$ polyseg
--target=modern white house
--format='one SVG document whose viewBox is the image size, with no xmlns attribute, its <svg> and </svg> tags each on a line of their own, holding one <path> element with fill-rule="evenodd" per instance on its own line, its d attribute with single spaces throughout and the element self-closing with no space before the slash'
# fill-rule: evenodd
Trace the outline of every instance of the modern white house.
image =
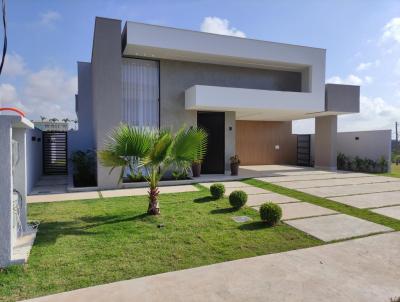
<svg viewBox="0 0 400 302">
<path fill-rule="evenodd" d="M 292 121 L 315 117 L 314 160 L 316 167 L 335 169 L 337 156 L 337 115 L 355 113 L 360 110 L 360 88 L 356 86 L 325 84 L 326 49 L 256 40 L 132 22 L 126 22 L 122 28 L 120 20 L 96 17 L 91 62 L 78 62 L 78 93 L 76 99 L 76 110 L 79 121 L 79 128 L 74 138 L 74 149 L 102 149 L 106 135 L 121 122 L 139 126 L 170 127 L 176 130 L 184 124 L 188 126 L 194 125 L 204 127 L 209 132 L 208 151 L 202 167 L 203 174 L 224 173 L 229 166 L 229 158 L 238 153 L 243 165 L 286 164 L 296 164 L 298 153 L 297 136 L 292 134 Z M 97 179 L 99 188 L 115 188 L 117 183 L 118 173 L 109 174 L 109 169 L 97 165 Z"/>
</svg>

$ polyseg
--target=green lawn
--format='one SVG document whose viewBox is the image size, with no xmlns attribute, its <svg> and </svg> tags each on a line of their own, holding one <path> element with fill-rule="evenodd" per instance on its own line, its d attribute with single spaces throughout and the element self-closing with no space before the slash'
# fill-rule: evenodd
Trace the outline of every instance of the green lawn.
<svg viewBox="0 0 400 302">
<path fill-rule="evenodd" d="M 400 178 L 400 164 L 398 165 L 392 163 L 391 168 L 391 172 L 389 173 L 381 174 L 387 176 L 396 177 Z"/>
<path fill-rule="evenodd" d="M 259 222 L 258 213 L 250 208 L 245 208 L 236 212 L 232 212 L 226 199 L 214 201 L 207 198 L 208 192 L 202 188 L 202 192 L 162 195 L 160 196 L 162 216 L 151 217 L 144 214 L 147 209 L 147 200 L 145 196 L 36 204 L 29 205 L 29 219 L 40 221 L 39 231 L 27 265 L 11 267 L 0 272 L 0 301 L 12 301 L 55 293 L 105 283 L 243 258 L 318 245 L 322 242 L 283 223 L 273 228 L 268 228 Z M 252 218 L 252 222 L 238 224 L 230 218 L 236 215 L 246 215 Z M 160 223 L 165 226 L 159 228 Z"/>
</svg>

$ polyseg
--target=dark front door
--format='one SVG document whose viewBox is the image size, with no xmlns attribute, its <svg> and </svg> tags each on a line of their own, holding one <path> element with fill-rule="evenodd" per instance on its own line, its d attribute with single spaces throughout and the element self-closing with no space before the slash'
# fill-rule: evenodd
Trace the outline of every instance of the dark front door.
<svg viewBox="0 0 400 302">
<path fill-rule="evenodd" d="M 207 174 L 223 174 L 225 171 L 225 114 L 224 112 L 198 112 L 197 116 L 198 126 L 202 128 L 207 131 L 208 135 L 207 148 L 207 152 L 203 161 L 202 166 L 202 173 Z"/>
</svg>

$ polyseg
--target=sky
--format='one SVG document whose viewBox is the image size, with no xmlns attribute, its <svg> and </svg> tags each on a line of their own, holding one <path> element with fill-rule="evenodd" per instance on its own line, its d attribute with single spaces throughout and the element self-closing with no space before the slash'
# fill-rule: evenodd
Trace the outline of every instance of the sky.
<svg viewBox="0 0 400 302">
<path fill-rule="evenodd" d="M 3 73 L 0 77 L 0 106 L 12 106 L 22 108 L 30 119 L 38 119 L 42 116 L 49 118 L 76 118 L 74 110 L 77 87 L 77 61 L 90 61 L 95 16 L 107 17 L 182 28 L 257 39 L 323 48 L 327 49 L 326 82 L 361 85 L 361 113 L 338 117 L 338 127 L 340 131 L 383 129 L 394 129 L 394 122 L 400 119 L 400 0 L 327 0 L 233 1 L 204 1 L 178 0 L 161 1 L 87 0 L 83 1 L 73 0 L 7 0 L 8 37 L 8 53 Z M 313 132 L 313 120 L 294 122 L 294 132 L 299 133 Z"/>
</svg>

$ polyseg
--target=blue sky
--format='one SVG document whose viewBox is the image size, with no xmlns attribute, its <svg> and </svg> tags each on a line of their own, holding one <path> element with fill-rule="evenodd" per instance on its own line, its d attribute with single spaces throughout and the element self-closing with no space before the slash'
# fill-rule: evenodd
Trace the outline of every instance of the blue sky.
<svg viewBox="0 0 400 302">
<path fill-rule="evenodd" d="M 337 1 L 195 1 L 99 1 L 58 0 L 44 1 L 14 0 L 8 1 L 9 51 L 4 73 L 0 79 L 0 100 L 4 104 L 22 107 L 33 120 L 42 115 L 48 117 L 74 117 L 74 95 L 76 91 L 76 61 L 90 61 L 94 21 L 95 16 L 115 18 L 197 30 L 206 30 L 218 33 L 244 35 L 251 38 L 325 48 L 327 49 L 327 69 L 326 78 L 327 82 L 361 84 L 361 114 L 339 118 L 339 130 L 361 130 L 393 128 L 394 121 L 400 119 L 400 1 L 383 0 Z M 294 123 L 296 132 L 312 131 L 312 122 Z"/>
</svg>

